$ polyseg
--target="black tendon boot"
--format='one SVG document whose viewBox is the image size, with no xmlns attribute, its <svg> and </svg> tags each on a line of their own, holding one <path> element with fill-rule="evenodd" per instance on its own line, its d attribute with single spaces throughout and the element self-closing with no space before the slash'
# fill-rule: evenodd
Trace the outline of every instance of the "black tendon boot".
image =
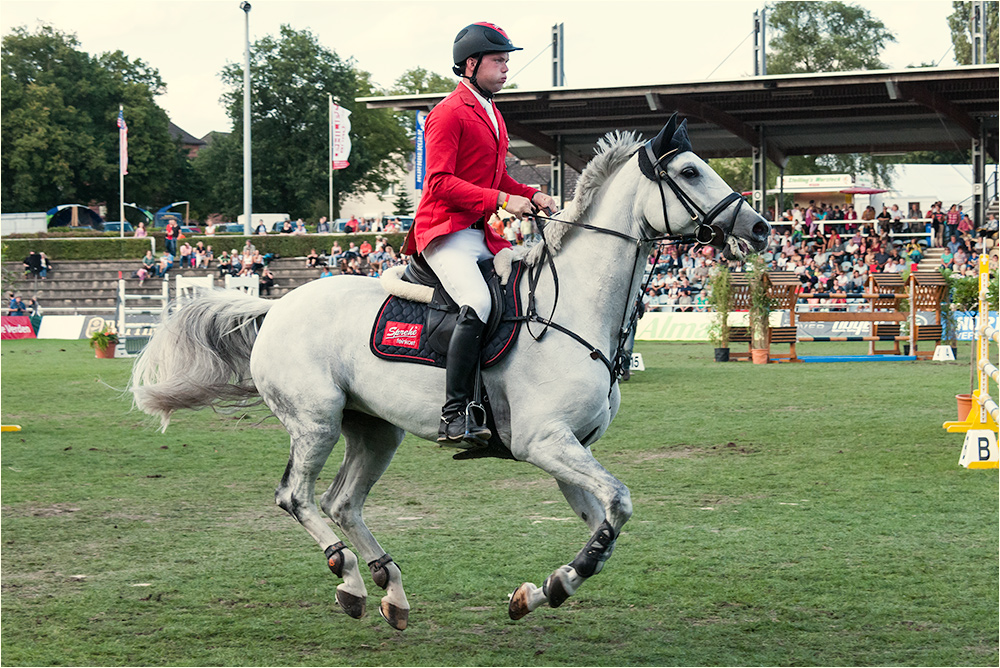
<svg viewBox="0 0 1000 668">
<path fill-rule="evenodd" d="M 481 339 L 485 325 L 470 307 L 462 306 L 448 347 L 446 374 L 446 401 L 443 407 L 438 439 L 441 444 L 464 447 L 485 445 L 492 434 L 484 424 L 485 418 L 481 409 L 467 410 L 474 394 L 474 387 L 481 349 Z"/>
</svg>

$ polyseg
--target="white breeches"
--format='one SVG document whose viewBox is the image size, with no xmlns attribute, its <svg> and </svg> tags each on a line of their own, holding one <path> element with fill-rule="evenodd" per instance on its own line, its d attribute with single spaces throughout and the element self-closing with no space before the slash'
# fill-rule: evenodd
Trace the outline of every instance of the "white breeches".
<svg viewBox="0 0 1000 668">
<path fill-rule="evenodd" d="M 486 245 L 483 230 L 467 228 L 434 239 L 425 248 L 422 254 L 441 282 L 448 295 L 460 306 L 468 306 L 474 310 L 481 321 L 487 322 L 491 309 L 491 299 L 488 287 L 477 265 L 479 261 L 493 257 Z"/>
</svg>

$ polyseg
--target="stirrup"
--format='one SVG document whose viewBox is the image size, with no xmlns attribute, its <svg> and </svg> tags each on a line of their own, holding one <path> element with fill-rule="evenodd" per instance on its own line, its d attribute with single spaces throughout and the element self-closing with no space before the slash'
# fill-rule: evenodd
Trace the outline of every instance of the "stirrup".
<svg viewBox="0 0 1000 668">
<path fill-rule="evenodd" d="M 465 413 L 465 432 L 463 436 L 463 441 L 474 447 L 485 447 L 492 436 L 492 432 L 486 425 L 486 412 L 482 404 L 473 401 L 468 404 Z"/>
</svg>

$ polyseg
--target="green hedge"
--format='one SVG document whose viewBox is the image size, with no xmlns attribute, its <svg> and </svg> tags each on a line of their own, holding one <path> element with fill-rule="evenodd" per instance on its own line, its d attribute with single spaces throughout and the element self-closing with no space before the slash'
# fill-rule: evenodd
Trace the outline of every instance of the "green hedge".
<svg viewBox="0 0 1000 668">
<path fill-rule="evenodd" d="M 97 237 L 85 239 L 68 239 L 41 235 L 31 238 L 7 238 L 3 240 L 5 261 L 19 261 L 28 255 L 30 251 L 43 252 L 54 262 L 72 260 L 109 260 L 141 258 L 151 246 L 149 238 L 120 238 L 110 234 L 106 237 Z M 212 247 L 217 256 L 224 250 L 242 249 L 247 238 L 263 253 L 275 253 L 283 257 L 306 256 L 313 247 L 320 253 L 328 253 L 334 242 L 338 240 L 345 251 L 351 241 L 360 246 L 367 239 L 374 247 L 376 236 L 384 236 L 397 252 L 404 240 L 405 234 L 389 234 L 361 233 L 345 235 L 279 235 L 273 234 L 266 236 L 223 235 L 207 236 L 199 235 L 185 238 L 193 247 L 199 240 Z M 162 235 L 155 235 L 157 253 L 163 252 L 164 244 Z"/>
</svg>

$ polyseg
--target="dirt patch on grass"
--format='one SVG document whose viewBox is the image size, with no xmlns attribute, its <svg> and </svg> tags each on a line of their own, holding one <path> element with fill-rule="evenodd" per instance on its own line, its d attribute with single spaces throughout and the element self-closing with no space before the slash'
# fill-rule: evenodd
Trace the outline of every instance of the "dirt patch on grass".
<svg viewBox="0 0 1000 668">
<path fill-rule="evenodd" d="M 52 517 L 71 514 L 82 510 L 82 508 L 70 503 L 57 503 L 44 506 L 40 505 L 26 504 L 16 506 L 5 505 L 0 508 L 4 516 L 11 517 Z"/>
<path fill-rule="evenodd" d="M 627 451 L 616 453 L 621 460 L 636 463 L 650 462 L 667 459 L 696 459 L 724 455 L 745 455 L 754 454 L 758 450 L 746 445 L 741 445 L 734 442 L 729 442 L 724 444 L 700 447 L 683 444 L 664 446 L 655 449 L 631 452 Z"/>
</svg>

